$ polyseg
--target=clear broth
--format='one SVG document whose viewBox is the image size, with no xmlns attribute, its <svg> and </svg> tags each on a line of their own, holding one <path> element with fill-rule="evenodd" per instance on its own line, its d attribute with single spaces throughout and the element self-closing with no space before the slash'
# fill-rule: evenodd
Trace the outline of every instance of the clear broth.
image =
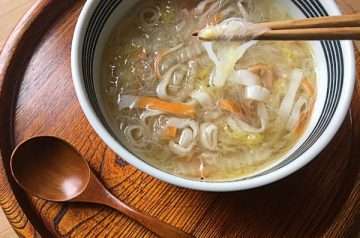
<svg viewBox="0 0 360 238">
<path fill-rule="evenodd" d="M 156 89 L 159 83 L 154 68 L 154 61 L 158 55 L 169 49 L 183 44 L 180 48 L 162 59 L 161 74 L 164 75 L 173 65 L 178 63 L 188 67 L 191 60 L 197 64 L 196 79 L 192 84 L 192 90 L 204 90 L 216 101 L 226 98 L 235 101 L 240 101 L 248 106 L 247 121 L 257 128 L 260 124 L 253 102 L 241 101 L 238 95 L 242 88 L 229 85 L 219 88 L 210 87 L 209 82 L 214 66 L 205 52 L 200 41 L 191 36 L 192 32 L 202 26 L 197 25 L 198 18 L 186 16 L 198 3 L 198 1 L 164 0 L 148 0 L 139 2 L 114 29 L 108 41 L 102 61 L 102 94 L 106 112 L 114 125 L 119 140 L 132 152 L 153 166 L 176 175 L 197 180 L 222 181 L 248 177 L 276 163 L 298 140 L 305 130 L 304 126 L 300 130 L 288 131 L 278 120 L 278 110 L 290 83 L 289 75 L 293 69 L 298 68 L 304 72 L 304 79 L 315 93 L 309 96 L 308 88 L 300 87 L 296 97 L 306 97 L 309 105 L 313 105 L 316 98 L 316 82 L 312 52 L 307 42 L 260 42 L 248 50 L 244 56 L 236 63 L 236 69 L 245 69 L 258 64 L 269 66 L 273 73 L 271 93 L 265 104 L 269 114 L 269 125 L 264 132 L 255 134 L 249 133 L 234 133 L 225 122 L 225 118 L 229 116 L 229 112 L 221 111 L 221 116 L 216 119 L 210 119 L 210 112 L 219 112 L 219 108 L 215 106 L 208 108 L 197 107 L 196 117 L 191 119 L 199 123 L 210 122 L 218 127 L 218 138 L 217 149 L 213 151 L 207 149 L 196 143 L 191 152 L 185 156 L 176 155 L 169 148 L 169 139 L 162 138 L 154 128 L 155 123 L 161 124 L 161 120 L 175 116 L 167 114 L 151 118 L 150 126 L 147 130 L 145 145 L 136 146 L 128 140 L 124 134 L 125 128 L 132 125 L 144 125 L 140 117 L 144 110 L 139 108 L 119 110 L 118 101 L 120 95 L 128 95 L 158 97 Z M 265 1 L 245 1 L 244 7 L 248 13 L 248 20 L 255 22 L 286 19 L 290 18 L 286 11 L 273 0 Z M 241 15 L 241 11 L 228 10 L 228 17 Z M 311 114 L 310 108 L 303 119 L 303 125 L 307 124 Z M 216 16 L 203 17 L 208 25 Z M 214 44 L 214 48 L 221 47 L 221 43 Z M 178 140 L 180 135 L 178 131 L 174 140 Z M 177 90 L 181 91 L 181 88 L 176 88 L 173 93 Z"/>
</svg>

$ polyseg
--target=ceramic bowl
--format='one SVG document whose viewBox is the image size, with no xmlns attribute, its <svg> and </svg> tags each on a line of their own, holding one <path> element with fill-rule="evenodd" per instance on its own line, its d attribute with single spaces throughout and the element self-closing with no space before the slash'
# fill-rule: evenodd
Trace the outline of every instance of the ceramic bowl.
<svg viewBox="0 0 360 238">
<path fill-rule="evenodd" d="M 100 68 L 103 50 L 106 42 L 113 28 L 137 1 L 133 0 L 87 0 L 76 26 L 72 47 L 72 73 L 77 96 L 83 110 L 88 120 L 97 133 L 108 146 L 122 158 L 142 171 L 168 183 L 191 189 L 210 191 L 230 191 L 250 189 L 268 184 L 281 179 L 295 172 L 310 162 L 321 152 L 334 136 L 341 125 L 347 113 L 351 101 L 355 80 L 355 65 L 353 44 L 349 41 L 315 41 L 310 43 L 314 54 L 318 88 L 316 104 L 308 128 L 297 144 L 276 164 L 267 169 L 245 179 L 220 182 L 212 182 L 191 180 L 170 174 L 145 162 L 125 148 L 114 135 L 103 110 L 100 94 Z M 340 14 L 339 8 L 333 0 L 277 0 L 288 9 L 290 14 L 295 18 L 314 17 Z"/>
</svg>

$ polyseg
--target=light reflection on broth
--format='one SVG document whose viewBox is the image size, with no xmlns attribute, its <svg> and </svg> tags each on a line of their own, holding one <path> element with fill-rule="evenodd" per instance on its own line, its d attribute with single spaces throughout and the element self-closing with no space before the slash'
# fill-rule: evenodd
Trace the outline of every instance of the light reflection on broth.
<svg viewBox="0 0 360 238">
<path fill-rule="evenodd" d="M 246 177 L 268 167 L 273 164 L 296 143 L 304 131 L 310 117 L 316 96 L 316 86 L 313 59 L 309 45 L 305 42 L 254 42 L 238 43 L 222 42 L 205 44 L 192 36 L 193 32 L 201 29 L 209 24 L 217 24 L 230 17 L 245 18 L 249 21 L 257 22 L 289 18 L 286 12 L 272 0 L 257 1 L 211 0 L 198 1 L 164 0 L 148 0 L 136 5 L 130 12 L 115 28 L 108 42 L 103 59 L 102 85 L 106 111 L 116 127 L 119 140 L 131 151 L 147 162 L 170 173 L 193 179 L 216 180 L 228 180 Z"/>
</svg>

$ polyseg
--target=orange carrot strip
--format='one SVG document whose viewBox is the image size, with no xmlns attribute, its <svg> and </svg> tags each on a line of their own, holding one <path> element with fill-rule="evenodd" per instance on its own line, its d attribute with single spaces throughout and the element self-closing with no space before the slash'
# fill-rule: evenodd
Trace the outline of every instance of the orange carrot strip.
<svg viewBox="0 0 360 238">
<path fill-rule="evenodd" d="M 164 137 L 164 138 L 168 139 L 172 139 L 176 137 L 177 133 L 177 128 L 175 127 L 167 127 L 164 131 L 163 135 Z"/>
<path fill-rule="evenodd" d="M 273 70 L 271 66 L 270 65 L 262 64 L 256 64 L 252 66 L 249 69 L 252 73 L 257 74 L 262 80 L 266 88 L 271 89 L 273 85 L 274 78 L 275 78 Z"/>
<path fill-rule="evenodd" d="M 309 115 L 311 115 L 314 107 L 314 103 L 316 103 L 312 100 L 313 101 L 310 101 L 308 110 L 304 111 L 301 113 L 299 121 L 294 130 L 297 135 L 301 135 L 304 131 L 305 130 Z"/>
<path fill-rule="evenodd" d="M 219 14 L 214 15 L 212 19 L 209 23 L 211 25 L 215 25 L 219 23 L 221 20 L 222 22 L 223 16 L 220 12 Z"/>
<path fill-rule="evenodd" d="M 315 91 L 313 86 L 311 82 L 308 81 L 310 80 L 304 79 L 301 84 L 301 85 L 304 90 L 309 96 L 313 96 L 315 93 Z"/>
<path fill-rule="evenodd" d="M 298 135 L 301 135 L 303 132 L 305 128 L 307 120 L 308 112 L 302 112 L 298 123 L 295 129 L 295 133 Z"/>
<path fill-rule="evenodd" d="M 236 102 L 230 100 L 224 99 L 218 101 L 218 106 L 222 109 L 228 111 L 232 113 L 239 113 L 241 110 L 237 104 L 236 103 Z"/>
<path fill-rule="evenodd" d="M 196 112 L 195 108 L 191 105 L 182 103 L 175 103 L 164 101 L 161 100 L 153 97 L 139 97 L 136 102 L 136 106 L 140 108 L 158 110 L 172 114 L 183 117 L 194 117 L 196 113 Z"/>
</svg>

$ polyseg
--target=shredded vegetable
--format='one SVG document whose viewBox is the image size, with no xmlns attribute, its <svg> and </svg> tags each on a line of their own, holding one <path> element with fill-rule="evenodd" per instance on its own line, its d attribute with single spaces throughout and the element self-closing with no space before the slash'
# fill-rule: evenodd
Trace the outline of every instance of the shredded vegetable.
<svg viewBox="0 0 360 238">
<path fill-rule="evenodd" d="M 167 127 L 164 132 L 163 135 L 165 139 L 174 139 L 176 137 L 177 133 L 177 128 L 175 127 Z"/>
<path fill-rule="evenodd" d="M 256 74 L 262 79 L 263 83 L 263 84 L 267 89 L 271 89 L 273 85 L 274 77 L 274 73 L 272 69 L 269 65 L 261 64 L 257 64 L 255 65 L 250 67 L 248 70 L 253 73 Z"/>
<path fill-rule="evenodd" d="M 194 107 L 188 104 L 182 103 L 175 103 L 163 101 L 153 97 L 137 97 L 133 106 L 136 107 L 144 109 L 150 109 L 157 110 L 175 115 L 189 117 L 194 117 L 196 113 L 196 111 Z"/>
<path fill-rule="evenodd" d="M 217 149 L 218 137 L 218 128 L 215 124 L 209 123 L 202 123 L 200 127 L 200 141 L 202 146 L 207 149 L 213 151 Z"/>
<path fill-rule="evenodd" d="M 211 43 L 203 43 L 203 45 L 206 50 L 208 54 L 210 59 L 212 60 L 215 65 L 215 69 L 210 80 L 210 85 L 217 87 L 223 87 L 230 75 L 234 74 L 234 68 L 237 61 L 242 58 L 245 53 L 246 53 L 248 49 L 255 45 L 258 41 L 250 41 L 240 45 L 241 46 L 232 44 L 224 46 L 218 53 L 216 56 Z"/>
<path fill-rule="evenodd" d="M 305 128 L 306 122 L 309 114 L 307 113 L 309 112 L 302 112 L 299 120 L 297 125 L 296 126 L 294 130 L 297 135 L 301 135 L 303 132 Z"/>
<path fill-rule="evenodd" d="M 218 101 L 218 106 L 222 109 L 229 112 L 234 113 L 241 113 L 241 109 L 237 103 L 233 101 L 225 99 L 222 99 Z"/>
<path fill-rule="evenodd" d="M 238 118 L 231 116 L 226 119 L 226 122 L 230 128 L 234 131 L 238 132 L 255 133 L 260 133 L 265 131 L 267 127 L 268 123 L 268 113 L 263 103 L 259 103 L 257 108 L 257 112 L 260 119 L 261 127 L 257 128 L 245 122 Z"/>
<path fill-rule="evenodd" d="M 200 105 L 204 107 L 208 107 L 212 105 L 213 104 L 212 99 L 208 93 L 202 90 L 196 90 L 198 91 L 194 91 L 191 95 L 191 98 L 197 101 Z"/>
<path fill-rule="evenodd" d="M 133 108 L 135 106 L 137 98 L 138 98 L 137 96 L 126 95 L 120 96 L 119 95 L 117 102 L 119 111 L 125 108 Z"/>
<path fill-rule="evenodd" d="M 280 118 L 283 122 L 287 122 L 294 104 L 295 98 L 300 85 L 303 78 L 303 73 L 300 69 L 296 69 L 292 71 L 290 78 L 290 84 L 288 88 L 288 91 L 283 100 L 280 107 L 279 112 Z"/>
<path fill-rule="evenodd" d="M 240 85 L 251 86 L 258 85 L 260 84 L 260 80 L 258 76 L 249 70 L 236 70 L 231 76 L 229 80 L 233 83 Z"/>
<path fill-rule="evenodd" d="M 301 84 L 301 85 L 304 90 L 308 95 L 309 96 L 311 97 L 315 95 L 315 90 L 311 83 L 306 79 L 304 79 Z"/>
<path fill-rule="evenodd" d="M 232 130 L 227 126 L 224 129 L 227 135 L 230 137 L 243 145 L 250 146 L 255 146 L 261 144 L 264 140 L 264 134 L 262 133 L 247 133 L 238 131 L 236 132 Z"/>
<path fill-rule="evenodd" d="M 245 88 L 245 98 L 250 99 L 248 100 L 253 100 L 262 102 L 266 100 L 270 95 L 270 91 L 265 88 L 256 85 L 254 86 L 249 86 Z"/>
<path fill-rule="evenodd" d="M 287 123 L 287 129 L 290 131 L 294 129 L 299 123 L 301 113 L 306 110 L 307 103 L 308 103 L 306 98 L 303 96 L 301 96 L 296 102 L 290 115 L 289 119 Z M 304 106 L 306 108 L 303 110 Z"/>
<path fill-rule="evenodd" d="M 178 129 L 182 129 L 181 135 L 179 141 L 177 142 L 173 140 L 170 141 L 169 146 L 170 150 L 176 154 L 180 156 L 184 156 L 190 153 L 196 142 L 199 132 L 199 126 L 197 122 L 189 119 L 171 118 L 168 121 L 168 126 L 177 128 Z"/>
<path fill-rule="evenodd" d="M 256 24 L 249 22 L 243 18 L 237 18 L 229 18 L 216 25 L 210 25 L 199 31 L 198 35 L 199 39 L 207 41 L 208 40 L 222 40 L 227 41 L 231 40 L 235 38 L 238 40 L 250 40 L 254 39 L 258 36 L 270 30 L 269 28 L 265 26 L 260 24 Z"/>
</svg>

